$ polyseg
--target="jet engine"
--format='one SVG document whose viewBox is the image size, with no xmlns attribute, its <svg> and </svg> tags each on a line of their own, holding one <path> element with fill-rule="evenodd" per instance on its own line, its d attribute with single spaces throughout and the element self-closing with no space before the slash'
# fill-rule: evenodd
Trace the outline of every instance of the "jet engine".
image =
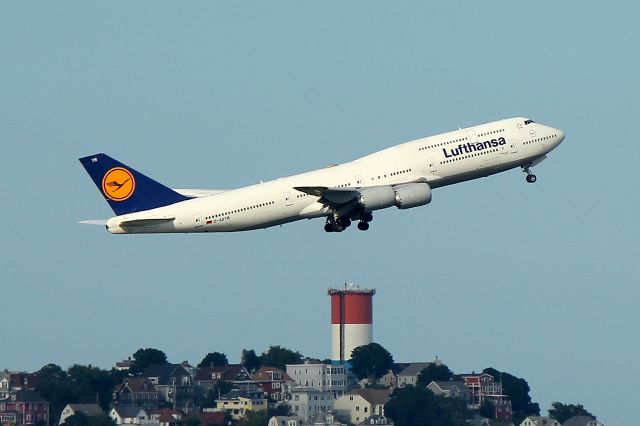
<svg viewBox="0 0 640 426">
<path fill-rule="evenodd" d="M 396 193 L 392 186 L 376 186 L 372 187 L 367 187 L 359 189 L 358 204 L 366 211 L 372 211 L 387 208 L 396 205 Z"/>
<path fill-rule="evenodd" d="M 424 205 L 430 203 L 432 198 L 432 192 L 430 186 L 426 183 L 411 183 L 399 185 L 394 187 L 395 193 L 395 204 L 400 209 L 407 209 Z"/>
</svg>

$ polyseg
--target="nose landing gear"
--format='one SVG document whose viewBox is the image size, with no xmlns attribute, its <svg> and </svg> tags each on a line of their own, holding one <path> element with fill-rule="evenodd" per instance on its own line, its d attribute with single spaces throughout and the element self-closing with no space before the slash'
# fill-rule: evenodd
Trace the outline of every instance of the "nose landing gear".
<svg viewBox="0 0 640 426">
<path fill-rule="evenodd" d="M 531 166 L 524 166 L 522 167 L 524 172 L 527 173 L 526 180 L 529 183 L 534 183 L 538 180 L 537 179 L 536 175 L 531 172 L 530 167 Z"/>
</svg>

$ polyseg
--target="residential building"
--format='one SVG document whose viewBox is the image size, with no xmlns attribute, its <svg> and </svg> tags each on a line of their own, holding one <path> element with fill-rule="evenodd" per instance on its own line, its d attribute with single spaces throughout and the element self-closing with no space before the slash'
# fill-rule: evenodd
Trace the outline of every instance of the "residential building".
<svg viewBox="0 0 640 426">
<path fill-rule="evenodd" d="M 234 388 L 244 390 L 251 391 L 256 389 L 256 385 L 247 369 L 243 366 L 239 364 L 231 364 L 226 366 L 202 367 L 198 369 L 193 380 L 196 385 L 201 387 L 204 393 L 213 388 L 219 380 L 225 381 L 231 383 Z"/>
<path fill-rule="evenodd" d="M 335 399 L 346 392 L 348 388 L 348 373 L 346 367 L 342 365 L 334 365 L 305 361 L 304 364 L 286 365 L 286 372 L 294 382 L 294 386 L 312 387 L 322 391 L 329 391 L 333 393 Z"/>
<path fill-rule="evenodd" d="M 593 417 L 589 416 L 574 416 L 564 422 L 561 426 L 605 426 Z"/>
<path fill-rule="evenodd" d="M 130 356 L 129 358 L 115 363 L 114 370 L 121 371 L 129 371 L 132 365 L 133 365 L 133 361 Z"/>
<path fill-rule="evenodd" d="M 0 397 L 10 392 L 24 389 L 31 390 L 35 390 L 35 374 L 24 372 L 11 372 L 6 369 L 0 372 Z"/>
<path fill-rule="evenodd" d="M 205 409 L 200 413 L 198 415 L 201 421 L 201 426 L 229 426 L 225 418 L 225 411 L 217 411 L 214 409 Z"/>
<path fill-rule="evenodd" d="M 109 417 L 118 425 L 128 424 L 137 425 L 145 424 L 149 423 L 149 417 L 146 411 L 142 407 L 136 406 L 115 406 L 109 413 Z"/>
<path fill-rule="evenodd" d="M 556 420 L 552 418 L 543 416 L 529 416 L 522 421 L 519 426 L 561 426 L 561 424 Z"/>
<path fill-rule="evenodd" d="M 301 418 L 296 416 L 273 416 L 269 419 L 268 426 L 301 426 L 304 424 Z"/>
<path fill-rule="evenodd" d="M 334 396 L 332 391 L 326 390 L 322 390 L 308 386 L 298 386 L 290 389 L 286 396 L 288 404 L 293 415 L 301 418 L 308 423 L 312 417 L 319 413 L 325 413 L 334 409 Z"/>
<path fill-rule="evenodd" d="M 173 409 L 180 410 L 188 414 L 193 411 L 195 403 L 196 391 L 196 387 L 189 372 L 180 364 L 152 364 L 144 370 L 141 376 L 147 378 L 155 387 L 158 392 L 159 400 L 166 402 L 172 405 Z"/>
<path fill-rule="evenodd" d="M 257 388 L 267 394 L 270 400 L 275 401 L 284 401 L 284 389 L 293 385 L 294 381 L 283 371 L 275 367 L 263 367 L 252 374 L 253 380 L 257 384 Z"/>
<path fill-rule="evenodd" d="M 437 395 L 442 395 L 446 397 L 460 398 L 465 401 L 467 401 L 469 397 L 469 391 L 462 381 L 433 381 L 426 386 L 430 390 Z"/>
<path fill-rule="evenodd" d="M 358 424 L 367 418 L 373 415 L 384 416 L 384 405 L 387 401 L 391 393 L 390 389 L 379 389 L 366 388 L 362 389 L 356 389 L 348 393 L 343 395 L 334 402 L 334 407 L 337 417 L 341 420 L 349 423 Z"/>
<path fill-rule="evenodd" d="M 216 407 L 218 411 L 228 411 L 235 420 L 240 419 L 244 417 L 247 411 L 267 411 L 267 399 L 262 396 L 262 392 L 256 391 L 244 391 L 235 389 L 221 396 L 216 401 Z"/>
<path fill-rule="evenodd" d="M 13 424 L 22 425 L 34 425 L 37 423 L 44 423 L 48 424 L 50 416 L 50 406 L 48 402 L 33 390 L 24 389 L 11 391 L 0 398 L 0 425 L 7 425 Z"/>
<path fill-rule="evenodd" d="M 161 409 L 148 411 L 147 414 L 148 414 L 150 423 L 158 424 L 161 426 L 177 426 L 181 423 L 182 417 L 182 413 L 179 411 L 167 408 L 163 408 Z"/>
<path fill-rule="evenodd" d="M 393 426 L 394 424 L 392 420 L 381 415 L 373 415 L 371 416 L 366 418 L 358 425 L 378 425 Z"/>
<path fill-rule="evenodd" d="M 433 364 L 437 365 L 441 365 L 441 361 L 437 358 L 432 362 L 415 362 L 411 363 L 399 372 L 397 376 L 397 387 L 403 387 L 411 385 L 415 386 L 417 383 L 418 376 L 421 371 L 429 366 Z"/>
<path fill-rule="evenodd" d="M 344 423 L 343 423 L 336 419 L 333 413 L 319 413 L 313 417 L 309 423 L 310 426 L 348 426 Z"/>
<path fill-rule="evenodd" d="M 147 410 L 153 410 L 158 409 L 159 394 L 154 384 L 148 379 L 144 377 L 133 377 L 125 379 L 123 383 L 117 386 L 113 394 L 113 406 L 139 406 Z"/>
<path fill-rule="evenodd" d="M 495 419 L 501 421 L 511 421 L 512 417 L 512 409 L 511 402 L 508 396 L 502 393 L 502 387 L 501 383 L 496 383 L 492 375 L 484 373 L 477 374 L 473 373 L 461 375 L 463 381 L 469 392 L 467 401 L 469 409 L 478 410 L 485 400 L 492 403 L 495 408 Z"/>
<path fill-rule="evenodd" d="M 66 420 L 68 418 L 78 413 L 81 413 L 87 416 L 103 416 L 106 414 L 98 404 L 92 403 L 94 404 L 67 404 L 62 411 L 60 416 L 59 425 L 62 425 Z"/>
</svg>

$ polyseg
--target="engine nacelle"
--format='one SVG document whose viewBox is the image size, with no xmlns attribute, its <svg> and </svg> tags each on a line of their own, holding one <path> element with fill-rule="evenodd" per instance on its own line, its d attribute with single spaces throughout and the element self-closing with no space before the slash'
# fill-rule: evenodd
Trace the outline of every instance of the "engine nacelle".
<svg viewBox="0 0 640 426">
<path fill-rule="evenodd" d="M 432 192 L 430 186 L 426 183 L 411 183 L 399 185 L 394 187 L 395 197 L 395 205 L 400 209 L 407 209 L 424 205 L 430 203 L 432 198 Z"/>
<path fill-rule="evenodd" d="M 372 211 L 387 208 L 396 205 L 396 192 L 392 186 L 376 186 L 374 187 L 366 187 L 358 190 L 360 194 L 358 200 L 359 205 L 366 211 Z"/>
</svg>

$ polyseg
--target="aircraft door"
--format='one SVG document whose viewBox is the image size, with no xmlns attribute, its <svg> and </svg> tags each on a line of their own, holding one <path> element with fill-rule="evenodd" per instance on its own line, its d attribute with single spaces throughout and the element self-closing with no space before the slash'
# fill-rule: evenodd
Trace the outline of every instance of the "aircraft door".
<svg viewBox="0 0 640 426">
<path fill-rule="evenodd" d="M 428 166 L 429 174 L 431 175 L 435 175 L 435 173 L 437 170 L 437 162 L 435 158 L 430 158 L 428 161 Z"/>
<path fill-rule="evenodd" d="M 356 175 L 355 178 L 355 186 L 357 187 L 361 187 L 362 185 L 363 180 L 362 175 Z"/>
<path fill-rule="evenodd" d="M 468 142 L 472 143 L 476 143 L 478 142 L 478 138 L 476 133 L 474 129 L 472 128 L 466 130 L 466 134 Z"/>
<path fill-rule="evenodd" d="M 198 228 L 203 226 L 203 222 L 200 213 L 195 213 L 194 216 L 194 228 Z"/>
</svg>

